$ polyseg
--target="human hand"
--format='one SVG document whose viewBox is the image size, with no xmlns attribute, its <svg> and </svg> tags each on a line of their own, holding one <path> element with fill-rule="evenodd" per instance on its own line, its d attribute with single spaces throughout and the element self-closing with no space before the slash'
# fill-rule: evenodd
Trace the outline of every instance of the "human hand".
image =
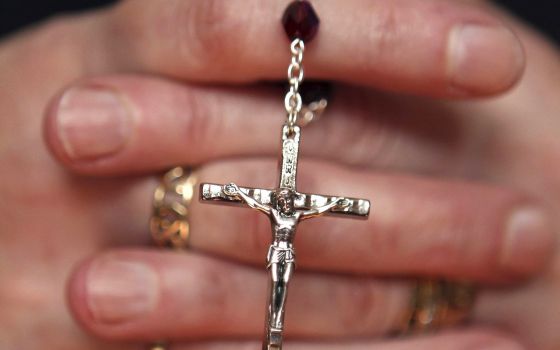
<svg viewBox="0 0 560 350">
<path fill-rule="evenodd" d="M 22 314 L 5 329 L 49 329 L 62 338 L 18 337 L 17 332 L 10 333 L 6 344 L 30 348 L 110 348 L 76 332 L 63 308 L 61 294 L 69 266 L 85 255 L 118 244 L 144 244 L 148 235 L 143 227 L 148 216 L 147 204 L 153 182 L 151 177 L 94 180 L 62 173 L 48 158 L 36 136 L 40 127 L 40 112 L 49 95 L 73 79 L 92 74 L 133 71 L 164 74 L 194 82 L 241 82 L 280 78 L 286 62 L 281 29 L 270 27 L 270 18 L 281 14 L 284 4 L 274 4 L 245 23 L 226 5 L 213 1 L 214 8 L 197 9 L 196 2 L 171 2 L 158 9 L 153 3 L 136 1 L 123 5 L 118 9 L 54 24 L 6 43 L 0 51 L 4 80 L 11 92 L 0 97 L 7 116 L 2 122 L 3 140 L 9 140 L 1 158 L 14 166 L 4 173 L 2 193 L 7 194 L 2 220 L 6 225 L 5 247 L 9 247 L 1 279 L 13 285 L 4 301 L 11 313 Z M 370 169 L 381 165 L 389 169 L 447 175 L 456 163 L 438 161 L 445 156 L 445 143 L 433 150 L 429 141 L 418 149 L 415 134 L 405 130 L 399 140 L 411 141 L 390 149 L 394 158 L 371 157 L 375 145 L 367 144 L 379 125 L 370 115 L 386 98 L 365 89 L 353 99 L 355 90 L 342 87 L 336 97 L 343 99 L 324 121 L 306 130 L 305 153 L 325 159 L 301 172 L 311 188 L 318 170 L 326 169 L 359 181 L 351 186 L 321 177 L 321 183 L 376 199 L 386 209 L 342 245 L 317 247 L 311 233 L 301 232 L 301 267 L 311 271 L 293 292 L 294 314 L 288 318 L 294 336 L 306 337 L 379 335 L 395 327 L 409 291 L 405 282 L 394 283 L 378 280 L 315 276 L 313 271 L 327 268 L 368 275 L 434 274 L 497 283 L 510 282 L 536 273 L 547 263 L 551 239 L 547 232 L 531 240 L 530 246 L 508 255 L 507 270 L 491 257 L 507 247 L 499 227 L 507 212 L 527 200 L 513 190 L 404 176 L 384 176 Z M 270 161 L 224 162 L 215 160 L 227 156 L 271 155 L 276 152 L 274 125 L 281 123 L 281 104 L 277 102 L 278 91 L 204 88 L 143 76 L 113 76 L 84 81 L 66 95 L 61 109 L 57 99 L 49 113 L 47 139 L 59 159 L 76 172 L 92 175 L 120 175 L 154 171 L 176 164 L 215 161 L 200 171 L 208 177 L 255 180 L 249 167 L 258 172 L 275 167 Z M 203 339 L 259 336 L 264 275 L 194 254 L 179 255 L 162 252 L 117 251 L 94 258 L 75 274 L 71 288 L 72 305 L 81 323 L 96 334 L 111 339 L 149 340 L 164 337 L 179 339 Z M 324 26 L 315 48 L 309 46 L 307 65 L 312 76 L 435 96 L 480 95 L 499 92 L 512 85 L 523 69 L 512 52 L 517 49 L 503 40 L 491 41 L 489 57 L 480 57 L 481 50 L 471 57 L 469 77 L 449 76 L 441 48 L 452 25 L 479 18 L 499 27 L 490 16 L 475 9 L 463 10 L 465 5 L 436 3 L 447 15 L 434 15 L 432 1 L 393 3 L 400 17 L 399 21 L 382 21 L 393 13 L 380 6 L 378 11 L 364 11 L 360 2 L 344 7 L 362 15 L 363 26 L 380 23 L 375 33 L 394 34 L 375 38 L 368 29 L 347 43 L 343 18 L 335 18 L 336 6 L 316 4 L 323 19 L 336 22 Z M 122 281 L 140 271 L 159 280 L 157 309 L 123 324 L 116 313 L 145 295 L 125 296 L 112 305 L 115 315 L 89 314 L 93 299 L 84 285 L 88 271 L 101 271 L 111 262 L 121 267 Z M 193 249 L 248 262 L 261 262 L 267 234 L 256 229 L 252 238 L 242 236 L 247 227 L 237 212 L 224 212 L 220 219 L 202 223 L 212 210 L 193 205 L 193 222 L 203 234 L 193 236 Z M 453 338 L 449 335 L 397 343 L 379 343 L 379 349 L 430 348 L 480 344 L 481 339 L 509 345 L 510 341 L 487 331 L 470 331 Z M 267 131 L 243 140 L 214 141 L 230 125 Z M 200 41 L 184 39 L 193 32 L 174 32 L 187 22 L 168 18 L 183 15 L 209 22 L 202 25 L 191 24 Z M 357 146 L 343 149 L 325 148 L 324 134 L 332 126 L 341 140 Z M 338 315 L 329 315 L 321 291 L 336 293 Z M 79 112 L 82 123 L 60 117 L 81 99 L 86 105 Z M 118 121 L 117 105 L 124 100 L 129 109 L 116 127 L 99 126 L 98 121 Z M 324 233 L 336 237 L 356 223 L 329 223 Z M 242 51 L 245 32 L 267 40 L 246 40 L 262 43 L 255 51 Z M 524 174 L 505 168 L 512 158 L 501 160 L 507 179 L 495 182 L 505 185 Z M 339 59 L 345 48 L 360 48 L 354 59 L 364 58 L 362 64 Z M 388 98 L 387 115 L 401 115 L 402 100 L 395 97 L 394 104 Z M 45 291 L 40 302 L 31 302 L 29 284 Z M 37 232 L 49 237 L 49 255 L 38 236 L 24 237 L 23 232 Z M 325 255 L 341 257 L 342 266 L 322 266 Z M 386 313 L 376 303 L 365 309 L 373 295 L 388 302 Z M 390 213 L 390 207 L 410 201 L 409 211 Z M 432 30 L 419 37 L 413 26 L 428 23 Z M 474 106 L 457 103 L 459 121 Z M 502 114 L 494 103 L 480 110 L 492 116 Z M 404 99 L 412 108 L 433 104 L 424 100 Z M 206 281 L 209 275 L 219 276 L 228 288 Z M 231 277 L 243 285 L 247 298 L 233 288 Z M 97 290 L 108 298 L 127 289 Z M 232 309 L 227 315 L 222 308 L 212 309 L 211 299 Z M 38 310 L 44 310 L 54 323 L 35 318 Z M 39 65 L 31 53 L 49 50 Z M 364 167 L 358 176 L 344 167 L 351 164 Z M 246 114 L 279 116 L 278 120 L 266 118 L 247 119 Z M 383 240 L 395 239 L 401 244 L 385 250 Z M 552 56 L 544 44 L 536 51 L 546 59 Z M 37 74 L 32 81 L 42 84 L 29 88 L 26 74 Z M 62 122 L 71 133 L 58 134 L 57 122 Z M 40 276 L 54 276 L 47 281 L 37 277 L 38 265 L 46 270 Z M 503 64 L 490 70 L 488 61 L 495 58 Z M 40 183 L 33 177 L 22 179 L 21 174 L 42 174 Z M 106 115 L 92 102 L 107 103 Z M 429 251 L 440 253 L 427 261 L 421 259 Z M 364 296 L 361 304 L 350 296 L 357 292 Z M 219 107 L 231 113 L 227 118 L 220 118 Z M 455 225 L 461 227 L 448 239 L 444 238 Z M 432 216 L 441 214 L 443 222 L 429 222 Z M 213 141 L 204 149 L 195 147 L 208 139 Z M 372 256 L 366 246 L 385 254 Z M 130 113 L 135 118 L 132 126 L 125 123 Z M 491 307 L 509 307 L 511 303 L 499 302 Z M 525 339 L 534 340 L 531 332 L 520 333 Z M 246 165 L 239 173 L 222 173 Z M 303 304 L 312 295 L 318 304 Z M 493 238 L 491 244 L 480 239 L 488 234 Z M 243 29 L 247 22 L 260 32 Z M 407 23 L 408 31 L 399 30 L 399 23 Z M 259 181 L 266 185 L 271 179 L 264 175 Z M 354 131 L 364 136 L 360 145 Z M 484 317 L 501 314 L 488 310 Z M 436 110 L 448 105 L 434 102 Z M 56 262 L 44 264 L 46 255 Z M 139 262 L 146 270 L 132 268 Z M 111 104 L 115 92 L 120 101 Z M 21 208 L 37 208 L 24 214 Z M 419 22 L 404 20 L 413 15 Z M 159 28 L 157 41 L 152 28 Z M 412 51 L 418 60 L 408 60 Z M 378 96 L 371 105 L 365 100 Z M 481 182 L 493 177 L 480 175 Z M 220 329 L 216 321 L 226 322 Z"/>
</svg>

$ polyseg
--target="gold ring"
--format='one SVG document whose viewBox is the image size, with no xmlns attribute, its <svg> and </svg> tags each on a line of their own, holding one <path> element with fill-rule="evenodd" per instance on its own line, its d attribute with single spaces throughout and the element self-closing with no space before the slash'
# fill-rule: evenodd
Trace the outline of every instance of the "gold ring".
<svg viewBox="0 0 560 350">
<path fill-rule="evenodd" d="M 411 302 L 411 312 L 405 325 L 405 334 L 414 333 L 425 333 L 459 324 L 466 321 L 470 315 L 475 301 L 476 291 L 473 285 L 469 283 L 453 282 L 442 280 L 419 280 L 414 290 Z"/>
<path fill-rule="evenodd" d="M 197 180 L 196 176 L 192 169 L 177 167 L 167 172 L 162 178 L 159 185 L 154 192 L 153 203 L 153 210 L 150 222 L 150 229 L 153 240 L 160 246 L 178 249 L 183 249 L 187 248 L 190 235 L 190 225 L 188 220 L 189 212 L 189 206 L 194 197 Z M 149 350 L 169 350 L 168 345 L 163 342 L 156 342 L 150 346 Z"/>
<path fill-rule="evenodd" d="M 195 189 L 197 182 L 195 173 L 190 169 L 180 167 L 176 167 L 167 172 L 163 177 L 160 184 L 155 191 L 153 201 L 153 212 L 150 222 L 150 229 L 154 242 L 160 246 L 169 247 L 177 249 L 183 249 L 187 248 L 190 234 L 190 225 L 188 220 L 189 212 L 189 206 L 194 197 Z"/>
<path fill-rule="evenodd" d="M 154 343 L 150 348 L 150 350 L 169 350 L 169 348 L 163 343 Z"/>
</svg>

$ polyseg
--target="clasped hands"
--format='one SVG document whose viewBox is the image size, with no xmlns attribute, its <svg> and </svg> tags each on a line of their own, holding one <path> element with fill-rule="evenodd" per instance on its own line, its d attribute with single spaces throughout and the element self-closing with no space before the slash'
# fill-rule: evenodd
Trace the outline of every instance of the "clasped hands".
<svg viewBox="0 0 560 350">
<path fill-rule="evenodd" d="M 279 20 L 287 1 L 252 1 L 129 0 L 109 8 L 78 15 L 57 18 L 4 40 L 0 47 L 0 163 L 0 220 L 3 229 L 0 235 L 0 349 L 140 349 L 153 340 L 170 339 L 174 349 L 242 349 L 259 347 L 267 275 L 259 269 L 269 238 L 267 219 L 252 212 L 219 209 L 192 203 L 192 249 L 182 254 L 151 248 L 147 226 L 151 195 L 161 171 L 179 164 L 200 166 L 200 178 L 206 181 L 248 183 L 270 188 L 275 176 L 278 130 L 284 118 L 281 90 L 261 82 L 284 79 L 289 53 Z M 335 82 L 334 100 L 320 121 L 305 128 L 299 181 L 303 191 L 343 193 L 372 199 L 375 209 L 366 223 L 324 220 L 302 225 L 296 244 L 300 258 L 288 308 L 287 349 L 447 349 L 557 350 L 560 344 L 556 325 L 560 311 L 557 241 L 560 206 L 560 162 L 559 117 L 560 62 L 557 48 L 531 29 L 494 6 L 477 1 L 417 0 L 314 1 L 322 20 L 321 32 L 306 52 L 306 76 Z M 398 329 L 408 308 L 413 276 L 473 281 L 480 289 L 471 325 L 426 336 L 387 340 L 386 335 Z M 247 136 L 232 136 L 231 129 L 251 131 Z"/>
</svg>

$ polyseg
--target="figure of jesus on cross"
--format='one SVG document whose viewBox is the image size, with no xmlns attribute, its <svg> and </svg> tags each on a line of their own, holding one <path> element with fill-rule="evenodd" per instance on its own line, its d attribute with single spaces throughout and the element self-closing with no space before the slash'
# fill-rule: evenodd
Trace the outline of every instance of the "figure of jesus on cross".
<svg viewBox="0 0 560 350">
<path fill-rule="evenodd" d="M 272 332 L 282 332 L 284 309 L 287 293 L 287 287 L 295 265 L 295 252 L 293 245 L 297 225 L 299 221 L 318 216 L 337 206 L 342 207 L 346 206 L 344 198 L 338 198 L 323 206 L 306 210 L 297 210 L 294 204 L 295 192 L 290 189 L 278 189 L 272 193 L 272 205 L 263 204 L 241 191 L 234 183 L 225 186 L 224 193 L 229 196 L 239 196 L 248 206 L 265 214 L 270 218 L 273 237 L 273 241 L 269 248 L 267 256 L 267 266 L 270 270 L 271 274 L 271 297 L 269 316 L 269 325 Z"/>
<path fill-rule="evenodd" d="M 270 219 L 273 239 L 267 255 L 267 266 L 270 272 L 270 289 L 268 313 L 266 326 L 267 332 L 263 348 L 267 350 L 280 350 L 282 346 L 282 337 L 284 322 L 284 315 L 288 284 L 295 267 L 295 252 L 293 244 L 298 223 L 303 220 L 323 215 L 341 215 L 367 219 L 370 209 L 370 201 L 363 199 L 349 198 L 298 193 L 295 188 L 300 134 L 300 128 L 296 126 L 291 128 L 284 126 L 282 133 L 283 144 L 282 151 L 282 159 L 279 188 L 273 190 L 238 187 L 234 182 L 226 185 L 208 184 L 201 184 L 200 196 L 202 201 L 209 201 L 245 205 L 267 215 Z"/>
</svg>

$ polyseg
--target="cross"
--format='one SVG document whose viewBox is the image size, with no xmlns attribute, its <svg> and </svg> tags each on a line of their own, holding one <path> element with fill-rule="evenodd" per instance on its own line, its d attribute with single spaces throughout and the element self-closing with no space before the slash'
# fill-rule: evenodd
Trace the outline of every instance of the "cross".
<svg viewBox="0 0 560 350">
<path fill-rule="evenodd" d="M 267 215 L 271 222 L 273 241 L 268 251 L 267 260 L 271 278 L 267 321 L 266 325 L 267 331 L 263 345 L 264 350 L 280 350 L 282 346 L 282 338 L 284 315 L 288 283 L 295 267 L 295 251 L 293 247 L 293 241 L 298 223 L 303 220 L 324 215 L 350 217 L 361 219 L 367 219 L 370 211 L 370 201 L 363 199 L 301 193 L 297 192 L 296 187 L 297 166 L 301 131 L 298 126 L 289 127 L 285 125 L 282 130 L 282 158 L 280 168 L 280 180 L 278 189 L 267 189 L 244 187 L 240 187 L 233 183 L 224 185 L 208 183 L 201 183 L 200 188 L 200 198 L 202 202 L 246 206 L 257 210 Z"/>
</svg>

